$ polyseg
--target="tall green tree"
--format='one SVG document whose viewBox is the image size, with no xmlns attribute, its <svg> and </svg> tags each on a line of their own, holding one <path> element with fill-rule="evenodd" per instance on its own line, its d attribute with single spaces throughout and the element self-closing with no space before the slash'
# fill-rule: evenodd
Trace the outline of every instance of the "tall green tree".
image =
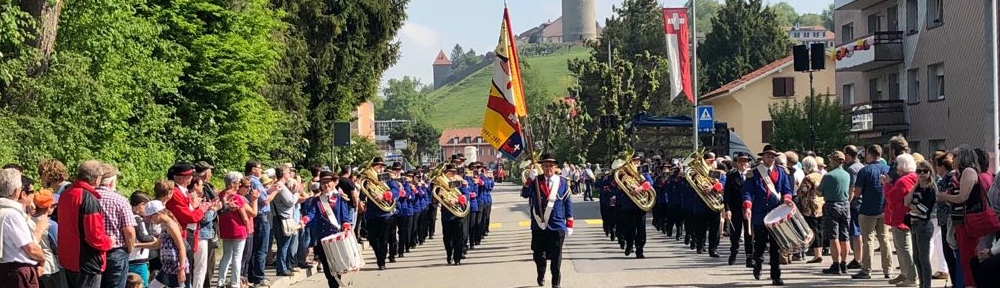
<svg viewBox="0 0 1000 288">
<path fill-rule="evenodd" d="M 795 24 L 799 20 L 799 15 L 796 11 L 794 7 L 787 3 L 782 1 L 783 2 L 774 3 L 768 7 L 773 11 L 776 17 L 775 19 L 777 24 L 781 27 L 789 27 Z"/>
<path fill-rule="evenodd" d="M 850 126 L 850 121 L 842 114 L 842 108 L 834 96 L 828 93 L 814 97 L 808 97 L 798 101 L 790 100 L 770 105 L 769 112 L 774 126 L 770 143 L 781 149 L 786 150 L 806 151 L 811 150 L 823 155 L 839 149 L 847 144 Z"/>
<path fill-rule="evenodd" d="M 778 23 L 778 17 L 771 8 L 763 6 L 762 0 L 728 0 L 713 21 L 713 31 L 707 35 L 704 44 L 699 46 L 700 65 L 706 69 L 700 69 L 699 81 L 700 91 L 709 91 L 719 87 L 771 62 L 789 55 L 788 47 L 790 43 L 786 32 Z"/>
<path fill-rule="evenodd" d="M 415 77 L 405 76 L 401 79 L 391 79 L 387 81 L 387 87 L 382 90 L 382 94 L 384 97 L 384 102 L 380 110 L 376 111 L 376 118 L 383 120 L 395 119 L 408 120 L 426 119 L 431 111 L 431 105 L 426 98 L 426 93 L 422 92 L 425 86 Z"/>
<path fill-rule="evenodd" d="M 700 34 L 706 34 L 712 31 L 712 19 L 714 18 L 721 6 L 717 0 L 695 0 L 696 6 L 697 4 L 695 18 L 696 22 L 689 23 L 689 26 L 696 23 L 698 32 Z M 691 0 L 686 5 L 689 9 L 691 6 Z"/>
<path fill-rule="evenodd" d="M 408 125 L 402 125 L 394 127 L 390 132 L 389 136 L 391 140 L 407 140 L 407 147 L 401 150 L 409 162 L 415 164 L 422 163 L 426 160 L 425 155 L 431 155 L 439 149 L 439 140 L 442 133 L 437 130 L 428 122 L 422 119 L 410 122 Z"/>
<path fill-rule="evenodd" d="M 834 31 L 834 13 L 835 7 L 833 3 L 831 3 L 822 11 L 820 15 L 823 21 L 823 25 L 826 29 L 830 31 Z"/>
<path fill-rule="evenodd" d="M 821 15 L 813 13 L 807 13 L 800 15 L 797 21 L 800 25 L 805 26 L 825 26 L 824 20 Z"/>
</svg>

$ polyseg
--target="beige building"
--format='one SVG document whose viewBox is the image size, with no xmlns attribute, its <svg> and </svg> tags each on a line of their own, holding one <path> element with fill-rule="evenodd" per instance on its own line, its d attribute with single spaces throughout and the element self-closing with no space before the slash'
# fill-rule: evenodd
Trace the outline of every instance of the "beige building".
<svg viewBox="0 0 1000 288">
<path fill-rule="evenodd" d="M 927 155 L 936 149 L 949 149 L 964 143 L 979 147 L 991 146 L 992 101 L 993 71 L 991 66 L 990 39 L 990 1 L 900 0 L 836 0 L 835 15 L 837 39 L 837 93 L 853 119 L 853 134 L 863 144 L 875 143 L 886 144 L 889 137 L 899 134 L 906 135 L 912 150 Z"/>
<path fill-rule="evenodd" d="M 372 140 L 375 140 L 375 126 L 374 107 L 372 102 L 368 101 L 361 104 L 352 112 L 352 116 L 355 120 L 351 122 L 351 132 L 360 136 L 366 137 Z"/>
<path fill-rule="evenodd" d="M 801 101 L 810 95 L 809 73 L 794 71 L 792 56 L 789 56 L 768 64 L 700 97 L 700 105 L 713 105 L 715 121 L 726 122 L 730 129 L 740 136 L 751 151 L 761 151 L 764 145 L 769 143 L 773 127 L 768 109 L 770 105 L 787 101 Z M 814 72 L 814 85 L 817 96 L 825 95 L 829 97 L 835 90 L 834 58 L 830 54 L 826 62 L 827 69 Z"/>
<path fill-rule="evenodd" d="M 827 47 L 834 47 L 835 43 L 835 37 L 833 32 L 828 30 L 822 26 L 801 26 L 796 23 L 793 27 L 786 27 L 787 32 L 790 39 L 799 44 L 809 45 L 815 43 L 823 43 Z"/>
</svg>

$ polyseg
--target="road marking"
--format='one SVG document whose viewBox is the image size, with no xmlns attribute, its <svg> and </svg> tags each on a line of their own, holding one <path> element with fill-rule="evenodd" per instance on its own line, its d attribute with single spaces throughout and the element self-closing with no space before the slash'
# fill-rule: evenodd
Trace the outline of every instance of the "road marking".
<svg viewBox="0 0 1000 288">
<path fill-rule="evenodd" d="M 583 222 L 588 225 L 601 225 L 603 224 L 603 220 L 601 219 L 582 219 Z M 499 229 L 503 227 L 503 224 L 500 222 L 492 222 L 494 223 L 490 223 L 490 229 Z M 525 220 L 527 221 L 519 221 L 518 224 L 519 227 L 528 227 L 532 224 L 530 220 Z"/>
<path fill-rule="evenodd" d="M 601 219 L 585 219 L 584 222 L 589 225 L 601 225 L 603 224 L 603 220 Z"/>
<path fill-rule="evenodd" d="M 521 221 L 517 224 L 521 227 L 526 227 L 530 226 L 531 222 L 530 219 L 529 221 Z"/>
<path fill-rule="evenodd" d="M 489 228 L 490 229 L 497 229 L 502 228 L 502 223 L 490 223 Z"/>
</svg>

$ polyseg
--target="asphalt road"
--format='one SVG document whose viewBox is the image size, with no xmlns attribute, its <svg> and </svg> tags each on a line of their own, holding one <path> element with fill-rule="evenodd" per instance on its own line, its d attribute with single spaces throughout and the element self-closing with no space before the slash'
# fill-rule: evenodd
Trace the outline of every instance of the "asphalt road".
<svg viewBox="0 0 1000 288">
<path fill-rule="evenodd" d="M 719 249 L 724 254 L 722 258 L 711 258 L 706 254 L 697 254 L 678 241 L 671 240 L 648 225 L 645 259 L 627 258 L 617 244 L 604 237 L 597 202 L 585 202 L 576 196 L 573 200 L 577 227 L 574 235 L 567 238 L 564 248 L 562 271 L 562 287 L 758 287 L 771 285 L 765 263 L 762 280 L 754 280 L 750 270 L 742 265 L 744 255 L 739 256 L 737 265 L 727 266 L 728 238 L 723 239 Z M 344 281 L 353 281 L 353 287 L 432 287 L 436 288 L 463 287 L 536 287 L 534 265 L 531 259 L 529 218 L 526 201 L 518 196 L 519 186 L 497 185 L 490 235 L 474 250 L 470 251 L 462 266 L 447 266 L 439 226 L 436 238 L 389 265 L 385 271 L 376 271 L 374 255 L 369 249 L 365 251 L 368 265 L 361 272 L 345 276 Z M 784 280 L 787 287 L 892 287 L 877 269 L 872 280 L 851 280 L 849 276 L 824 275 L 819 271 L 829 266 L 830 258 L 826 256 L 824 264 L 807 264 L 801 261 L 782 266 Z M 327 287 L 323 275 L 313 275 L 293 285 L 300 288 L 314 288 Z M 932 287 L 944 287 L 944 280 L 935 280 Z M 881 267 L 876 258 L 873 267 Z"/>
</svg>

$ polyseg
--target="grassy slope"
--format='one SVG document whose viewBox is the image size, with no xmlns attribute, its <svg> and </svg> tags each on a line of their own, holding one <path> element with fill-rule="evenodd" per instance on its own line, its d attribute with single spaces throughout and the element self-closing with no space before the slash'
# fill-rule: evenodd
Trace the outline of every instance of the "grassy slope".
<svg viewBox="0 0 1000 288">
<path fill-rule="evenodd" d="M 489 65 L 458 82 L 440 88 L 430 93 L 427 98 L 432 104 L 433 111 L 429 120 L 434 127 L 441 130 L 453 128 L 479 127 L 482 123 L 488 92 L 488 86 L 492 78 L 493 65 Z M 546 85 L 553 99 L 564 96 L 572 78 L 568 74 L 567 60 L 577 58 L 584 58 L 590 55 L 589 48 L 575 48 L 571 51 L 541 57 L 527 58 L 527 62 L 537 71 L 542 85 Z"/>
</svg>

